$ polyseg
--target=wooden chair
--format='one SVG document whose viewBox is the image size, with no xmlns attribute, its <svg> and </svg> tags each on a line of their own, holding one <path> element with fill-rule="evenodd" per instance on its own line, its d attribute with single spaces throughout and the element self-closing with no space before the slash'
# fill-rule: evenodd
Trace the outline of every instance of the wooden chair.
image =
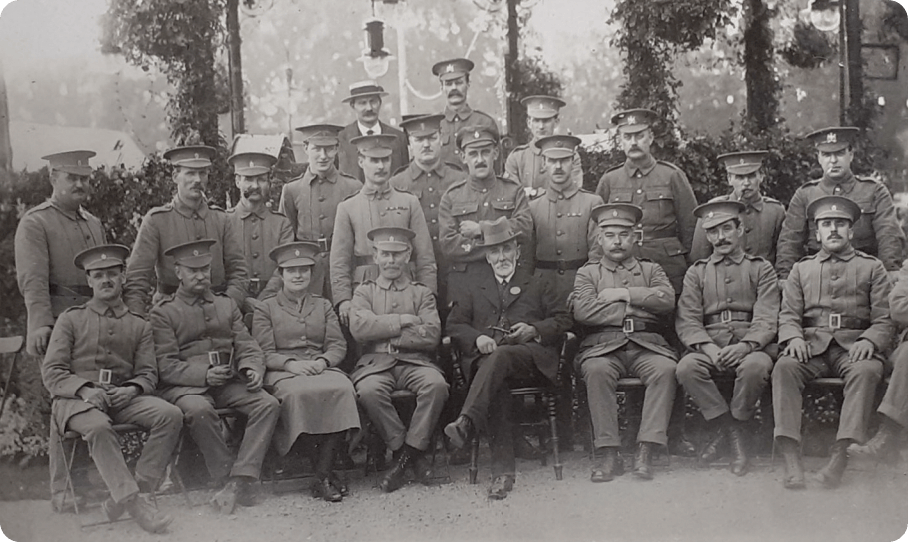
<svg viewBox="0 0 908 542">
<path fill-rule="evenodd" d="M 3 412 L 8 395 L 9 388 L 14 374 L 15 366 L 21 354 L 24 344 L 24 338 L 21 336 L 8 337 L 0 338 L 0 356 L 5 356 L 12 355 L 11 363 L 3 389 L 3 394 L 0 398 L 0 418 Z"/>
</svg>

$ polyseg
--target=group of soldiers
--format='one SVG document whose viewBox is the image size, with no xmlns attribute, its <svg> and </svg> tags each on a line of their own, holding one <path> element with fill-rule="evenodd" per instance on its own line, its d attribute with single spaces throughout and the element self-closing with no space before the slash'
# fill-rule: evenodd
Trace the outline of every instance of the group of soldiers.
<svg viewBox="0 0 908 542">
<path fill-rule="evenodd" d="M 574 367 L 586 386 L 595 450 L 590 480 L 605 483 L 622 473 L 616 392 L 619 377 L 640 377 L 646 391 L 632 474 L 651 480 L 654 447 L 665 446 L 678 382 L 696 403 L 712 432 L 699 458 L 708 463 L 730 448 L 732 473 L 746 474 L 750 455 L 745 426 L 771 379 L 777 443 L 786 461 L 785 488 L 806 487 L 799 454 L 802 392 L 808 380 L 833 374 L 846 380 L 841 420 L 829 463 L 816 474 L 823 485 L 838 486 L 850 455 L 889 457 L 908 422 L 908 362 L 894 343 L 896 326 L 908 324 L 908 271 L 900 271 L 906 246 L 886 187 L 851 173 L 856 128 L 832 127 L 809 134 L 824 176 L 800 186 L 787 208 L 761 192 L 767 151 L 749 150 L 722 155 L 732 193 L 698 206 L 684 171 L 651 155 L 656 114 L 644 108 L 619 112 L 611 120 L 627 160 L 604 173 L 594 194 L 583 190 L 577 137 L 555 134 L 564 100 L 547 95 L 524 98 L 533 139 L 502 160 L 495 120 L 467 104 L 472 61 L 455 58 L 433 66 L 448 104 L 442 114 L 408 118 L 396 129 L 378 120 L 385 91 L 374 82 L 356 83 L 346 99 L 358 119 L 347 127 L 325 124 L 300 127 L 308 160 L 307 172 L 283 186 L 278 209 L 269 207 L 273 156 L 261 151 L 230 156 L 241 200 L 226 212 L 208 203 L 205 193 L 214 148 L 187 145 L 166 151 L 176 189 L 172 200 L 144 216 L 133 248 L 107 244 L 102 223 L 85 210 L 92 151 L 71 151 L 48 156 L 53 196 L 21 217 L 15 241 L 18 281 L 28 309 L 28 352 L 43 357 L 42 374 L 54 400 L 49 452 L 54 509 L 65 509 L 62 435 L 67 429 L 82 434 L 111 493 L 103 508 L 111 519 L 128 512 L 148 531 L 162 532 L 171 520 L 140 496 L 159 486 L 183 426 L 201 450 L 210 476 L 219 486 L 211 502 L 223 513 L 254 502 L 254 485 L 281 414 L 259 345 L 243 321 L 280 290 L 290 268 L 308 268 L 308 293 L 331 302 L 353 365 L 350 377 L 361 409 L 395 458 L 380 487 L 393 492 L 411 479 L 426 482 L 431 475 L 423 458 L 450 391 L 436 353 L 443 332 L 453 339 L 469 390 L 458 416 L 443 431 L 456 448 L 486 433 L 492 452 L 491 499 L 505 499 L 515 483 L 515 443 L 509 387 L 514 382 L 555 382 L 560 345 L 571 328 L 582 336 Z M 118 422 L 146 427 L 149 435 L 134 475 L 127 470 L 112 428 Z M 233 407 L 248 420 L 235 458 L 222 438 L 216 408 Z M 880 431 L 868 441 L 866 432 L 876 389 L 889 359 L 896 367 L 882 405 Z M 301 364 L 297 374 L 315 374 L 340 362 L 327 354 L 286 359 Z M 417 398 L 409 424 L 403 423 L 390 398 L 395 390 L 410 390 Z M 731 402 L 724 400 L 713 379 L 723 373 L 735 377 Z M 339 501 L 343 484 L 327 477 L 319 495 Z"/>
</svg>

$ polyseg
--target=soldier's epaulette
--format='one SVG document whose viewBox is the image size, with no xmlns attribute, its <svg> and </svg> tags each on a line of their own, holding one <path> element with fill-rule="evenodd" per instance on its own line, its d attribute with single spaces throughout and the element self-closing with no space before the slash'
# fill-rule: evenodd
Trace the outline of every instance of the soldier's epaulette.
<svg viewBox="0 0 908 542">
<path fill-rule="evenodd" d="M 862 251 L 855 249 L 855 255 L 868 259 L 875 260 L 879 260 L 878 258 L 872 255 Z"/>
<path fill-rule="evenodd" d="M 855 175 L 855 179 L 859 181 L 878 184 L 882 184 L 880 181 L 871 177 L 864 177 Z"/>
<path fill-rule="evenodd" d="M 515 179 L 512 179 L 508 177 L 503 177 L 499 176 L 498 178 L 502 181 L 506 182 L 520 186 L 521 185 L 519 181 Z"/>
<path fill-rule="evenodd" d="M 467 184 L 468 179 L 466 178 L 459 181 L 453 182 L 446 191 L 446 193 L 463 186 Z"/>
<path fill-rule="evenodd" d="M 41 203 L 31 208 L 25 212 L 25 215 L 46 209 L 51 208 L 52 206 L 49 200 Z"/>
<path fill-rule="evenodd" d="M 271 212 L 269 213 L 286 218 L 286 215 L 280 211 L 273 208 L 274 207 L 270 207 L 267 209 Z"/>
<path fill-rule="evenodd" d="M 235 212 L 237 208 L 236 206 L 225 210 L 224 212 L 227 213 L 231 214 L 235 213 Z"/>
<path fill-rule="evenodd" d="M 87 305 L 83 303 L 83 304 L 72 306 L 64 310 L 63 313 L 66 313 L 71 311 L 78 310 L 86 309 Z"/>
<path fill-rule="evenodd" d="M 409 164 L 405 164 L 392 173 L 392 177 L 396 176 L 404 172 L 409 168 Z"/>
<path fill-rule="evenodd" d="M 621 169 L 624 165 L 623 163 L 612 166 L 605 171 L 605 173 L 609 173 L 616 170 Z"/>
<path fill-rule="evenodd" d="M 524 150 L 529 148 L 529 144 L 527 143 L 528 144 L 523 144 L 516 146 L 512 149 L 511 154 L 513 154 L 518 151 L 520 150 Z"/>
<path fill-rule="evenodd" d="M 642 258 L 637 258 L 635 259 L 639 262 L 643 262 L 654 263 L 654 261 L 650 259 L 640 257 Z"/>
<path fill-rule="evenodd" d="M 147 320 L 147 317 L 136 311 L 127 307 L 127 312 L 143 320 Z"/>
<path fill-rule="evenodd" d="M 221 212 L 225 212 L 224 208 L 218 205 L 209 202 L 207 207 L 211 210 L 219 211 Z"/>
<path fill-rule="evenodd" d="M 801 185 L 802 187 L 809 186 L 817 185 L 820 183 L 821 179 L 813 179 L 805 182 Z"/>
<path fill-rule="evenodd" d="M 784 205 L 778 200 L 772 197 L 763 195 L 763 199 L 764 203 L 768 203 L 777 204 L 784 207 Z"/>
<path fill-rule="evenodd" d="M 657 160 L 657 163 L 660 164 L 665 165 L 672 168 L 686 176 L 684 172 L 680 167 L 675 164 L 671 162 L 661 160 Z"/>
<path fill-rule="evenodd" d="M 173 210 L 173 205 L 171 201 L 161 206 L 154 207 L 147 212 L 149 216 L 160 213 L 164 212 L 168 212 Z"/>
<path fill-rule="evenodd" d="M 535 200 L 546 194 L 546 189 L 542 187 L 538 188 L 534 188 L 530 189 L 527 193 L 528 197 L 532 200 Z"/>
<path fill-rule="evenodd" d="M 455 170 L 460 172 L 464 171 L 462 167 L 458 164 L 450 162 L 445 162 L 444 164 L 448 167 Z"/>
<path fill-rule="evenodd" d="M 579 192 L 589 194 L 595 195 L 595 192 L 581 187 L 579 190 Z"/>
<path fill-rule="evenodd" d="M 361 192 L 357 191 L 345 197 L 343 201 L 349 200 L 350 199 L 356 196 Z"/>
<path fill-rule="evenodd" d="M 174 300 L 176 296 L 175 292 L 174 294 L 163 294 L 158 301 L 153 304 L 153 307 L 157 307 L 161 306 L 166 303 Z"/>
<path fill-rule="evenodd" d="M 338 170 L 338 174 L 339 176 L 348 178 L 358 182 L 361 182 L 354 176 L 349 174 L 342 171 Z"/>
<path fill-rule="evenodd" d="M 704 265 L 708 264 L 709 260 L 709 257 L 705 257 L 697 260 L 691 265 Z"/>
<path fill-rule="evenodd" d="M 413 195 L 412 194 L 412 193 L 409 189 L 392 185 L 391 186 L 391 190 L 394 191 L 409 194 Z"/>
<path fill-rule="evenodd" d="M 752 261 L 763 261 L 771 265 L 771 262 L 762 256 L 750 254 L 745 252 L 744 257 Z"/>
</svg>

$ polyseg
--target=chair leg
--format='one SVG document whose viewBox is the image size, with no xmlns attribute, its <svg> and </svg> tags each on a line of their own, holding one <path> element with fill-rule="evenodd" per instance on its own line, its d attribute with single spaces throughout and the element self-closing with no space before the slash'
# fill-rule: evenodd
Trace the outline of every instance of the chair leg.
<svg viewBox="0 0 908 542">
<path fill-rule="evenodd" d="M 557 429 L 557 411 L 555 397 L 551 394 L 547 393 L 544 397 L 548 412 L 551 430 L 551 434 L 553 453 L 554 468 L 556 480 L 562 480 L 562 464 L 560 459 L 559 440 Z"/>
<path fill-rule="evenodd" d="M 183 496 L 188 508 L 193 508 L 193 504 L 185 485 L 179 472 L 178 463 L 182 450 L 184 439 L 187 438 L 184 433 L 178 441 L 174 449 L 170 464 L 170 473 L 172 482 L 178 487 Z"/>
<path fill-rule="evenodd" d="M 78 500 L 76 496 L 74 485 L 71 473 L 78 444 L 78 440 L 72 443 L 69 455 L 66 454 L 65 440 L 61 434 L 59 440 L 66 473 L 66 485 L 64 489 L 64 505 L 66 494 L 68 491 L 73 503 L 74 511 L 77 517 L 80 515 Z"/>
<path fill-rule="evenodd" d="M 469 476 L 470 484 L 476 484 L 478 475 L 478 466 L 479 444 L 479 437 L 474 436 L 471 443 L 471 454 L 469 470 Z"/>
</svg>

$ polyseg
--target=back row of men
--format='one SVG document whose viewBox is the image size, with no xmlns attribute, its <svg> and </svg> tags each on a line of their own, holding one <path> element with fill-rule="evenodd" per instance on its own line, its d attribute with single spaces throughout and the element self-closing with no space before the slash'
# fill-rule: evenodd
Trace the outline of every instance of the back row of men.
<svg viewBox="0 0 908 542">
<path fill-rule="evenodd" d="M 384 91 L 373 83 L 353 85 L 348 101 L 358 118 L 351 126 L 316 125 L 303 127 L 309 170 L 283 187 L 279 214 L 267 206 L 274 157 L 259 152 L 231 156 L 241 201 L 226 213 L 208 204 L 204 193 L 214 148 L 181 146 L 164 153 L 173 166 L 174 200 L 146 214 L 126 268 L 124 299 L 131 310 L 144 316 L 154 297 L 173 296 L 179 285 L 169 248 L 191 241 L 212 238 L 211 289 L 229 296 L 246 312 L 252 312 L 247 298 L 266 298 L 281 288 L 275 264 L 266 257 L 273 248 L 297 239 L 317 242 L 322 250 L 315 258 L 311 291 L 330 299 L 344 325 L 349 325 L 354 287 L 379 277 L 368 232 L 379 227 L 398 227 L 413 231 L 411 276 L 438 296 L 443 313 L 458 297 L 447 292 L 469 292 L 477 277 L 491 268 L 483 231 L 499 220 L 523 240 L 519 269 L 535 272 L 536 282 L 552 287 L 558 307 L 565 306 L 579 269 L 589 262 L 613 275 L 600 298 L 599 317 L 612 317 L 619 306 L 629 347 L 647 349 L 633 339 L 657 324 L 634 320 L 635 311 L 672 309 L 676 293 L 686 294 L 685 278 L 707 263 L 722 224 L 696 226 L 696 200 L 685 174 L 673 164 L 655 160 L 650 151 L 656 114 L 646 109 L 623 111 L 611 117 L 627 161 L 603 174 L 595 194 L 582 190 L 577 137 L 554 135 L 562 99 L 539 95 L 525 99 L 533 142 L 516 148 L 506 161 L 504 178 L 495 175 L 500 139 L 493 119 L 467 105 L 471 61 L 457 58 L 434 66 L 448 101 L 445 114 L 417 117 L 401 123 L 406 135 L 377 120 Z M 855 177 L 850 168 L 855 128 L 829 128 L 810 133 L 824 177 L 801 186 L 786 209 L 760 192 L 766 151 L 744 151 L 721 156 L 734 192 L 717 200 L 739 202 L 740 252 L 786 280 L 798 261 L 807 254 L 824 254 L 822 232 L 808 216 L 808 204 L 823 195 L 845 196 L 858 212 L 850 216 L 848 243 L 894 274 L 904 258 L 904 236 L 896 220 L 891 196 L 881 183 Z M 101 223 L 80 206 L 87 199 L 90 150 L 49 155 L 53 197 L 23 215 L 16 237 L 17 276 L 28 310 L 28 351 L 43 355 L 56 318 L 68 307 L 84 303 L 91 295 L 84 273 L 73 265 L 74 254 L 107 241 Z M 876 319 L 857 313 L 857 305 L 838 306 L 845 294 L 837 288 L 869 288 L 873 281 L 853 282 L 854 273 L 825 271 L 821 301 L 828 295 L 835 306 L 808 316 L 818 322 L 835 313 L 838 328 L 853 329 Z M 633 239 L 624 250 L 638 268 L 621 264 L 604 247 L 623 242 L 609 239 L 593 212 L 605 202 L 631 222 L 621 225 Z M 746 298 L 731 294 L 700 310 L 705 322 L 720 316 L 716 324 L 753 321 L 755 308 L 734 305 Z M 700 352 L 714 363 L 724 364 L 764 346 L 763 341 L 728 337 L 720 352 Z M 650 281 L 664 271 L 670 288 L 639 298 L 630 284 L 642 278 Z M 869 349 L 860 342 L 859 359 L 881 355 L 887 344 Z M 614 447 L 612 436 L 601 434 L 596 446 Z M 780 336 L 788 354 L 806 353 Z M 594 479 L 608 479 L 609 465 L 594 470 Z M 502 310 L 500 329 L 515 329 Z M 640 442 L 662 443 L 658 430 Z M 642 446 L 640 464 L 648 465 L 649 446 Z M 460 346 L 490 355 L 477 342 Z M 470 434 L 462 419 L 452 434 Z M 682 342 L 698 351 L 700 342 L 687 343 L 679 329 Z M 574 310 L 582 305 L 575 289 Z M 725 276 L 725 285 L 742 275 Z M 828 286 L 826 279 L 848 284 Z M 796 439 L 797 432 L 779 435 Z M 627 204 L 640 209 L 629 214 Z M 863 441 L 856 433 L 847 439 Z"/>
</svg>

